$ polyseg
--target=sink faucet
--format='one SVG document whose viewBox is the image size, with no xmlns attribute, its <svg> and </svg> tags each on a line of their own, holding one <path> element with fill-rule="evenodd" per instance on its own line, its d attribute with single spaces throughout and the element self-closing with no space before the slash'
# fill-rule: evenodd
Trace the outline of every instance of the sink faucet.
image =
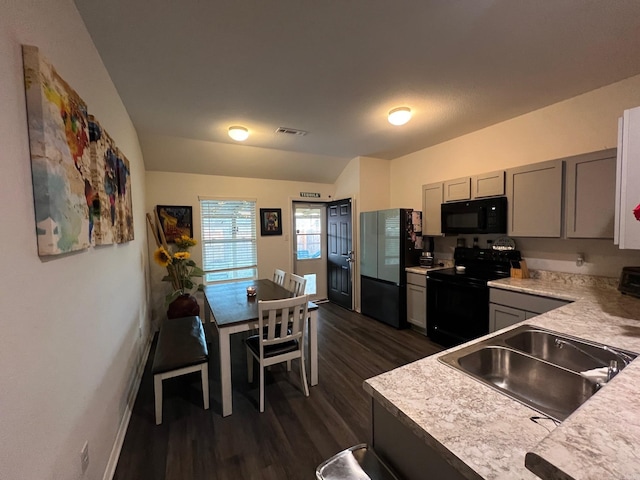
<svg viewBox="0 0 640 480">
<path fill-rule="evenodd" d="M 616 360 L 610 360 L 609 365 L 607 371 L 607 382 L 611 380 L 618 372 L 619 374 L 618 364 Z"/>
<path fill-rule="evenodd" d="M 557 338 L 555 340 L 555 345 L 560 349 L 565 346 L 569 346 L 600 364 L 606 364 L 606 361 L 595 356 L 569 341 Z M 618 352 L 606 346 L 602 346 L 601 348 L 615 355 L 622 363 L 624 369 L 633 358 L 628 355 L 621 352 Z M 610 381 L 619 371 L 617 360 L 610 360 L 607 367 L 606 382 Z"/>
</svg>

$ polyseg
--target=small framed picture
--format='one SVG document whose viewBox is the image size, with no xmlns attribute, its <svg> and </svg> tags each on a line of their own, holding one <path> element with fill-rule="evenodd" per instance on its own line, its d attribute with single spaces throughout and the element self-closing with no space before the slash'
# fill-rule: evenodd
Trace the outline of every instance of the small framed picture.
<svg viewBox="0 0 640 480">
<path fill-rule="evenodd" d="M 269 208 L 260 208 L 260 216 L 261 234 L 262 236 L 275 235 L 282 235 L 281 209 Z"/>
<path fill-rule="evenodd" d="M 175 239 L 187 234 L 191 239 L 193 236 L 192 211 L 192 206 L 177 206 L 157 205 L 156 209 L 161 228 L 164 233 L 167 243 L 173 243 Z"/>
</svg>

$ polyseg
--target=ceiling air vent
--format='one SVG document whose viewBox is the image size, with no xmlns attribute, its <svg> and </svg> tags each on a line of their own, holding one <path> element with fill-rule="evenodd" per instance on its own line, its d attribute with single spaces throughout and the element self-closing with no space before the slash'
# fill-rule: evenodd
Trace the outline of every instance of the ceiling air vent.
<svg viewBox="0 0 640 480">
<path fill-rule="evenodd" d="M 279 127 L 276 131 L 276 133 L 286 134 L 290 135 L 303 136 L 307 134 L 308 133 L 307 131 L 284 127 Z"/>
</svg>

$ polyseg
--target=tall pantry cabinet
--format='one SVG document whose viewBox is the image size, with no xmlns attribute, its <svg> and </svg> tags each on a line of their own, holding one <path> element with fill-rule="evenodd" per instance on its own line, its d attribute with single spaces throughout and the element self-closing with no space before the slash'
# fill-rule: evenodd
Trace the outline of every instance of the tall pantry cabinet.
<svg viewBox="0 0 640 480">
<path fill-rule="evenodd" d="M 616 196 L 614 242 L 622 249 L 640 249 L 640 222 L 634 217 L 634 209 L 640 205 L 640 107 L 625 110 L 619 121 L 616 185 Z"/>
</svg>

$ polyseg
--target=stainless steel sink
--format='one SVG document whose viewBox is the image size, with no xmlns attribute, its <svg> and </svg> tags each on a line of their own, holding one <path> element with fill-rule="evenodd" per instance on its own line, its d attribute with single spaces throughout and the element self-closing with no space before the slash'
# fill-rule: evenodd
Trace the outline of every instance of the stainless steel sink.
<svg viewBox="0 0 640 480">
<path fill-rule="evenodd" d="M 440 361 L 467 374 L 488 386 L 558 421 L 562 421 L 594 394 L 611 378 L 638 355 L 634 353 L 587 341 L 529 325 L 523 325 L 512 330 L 439 357 Z"/>
<path fill-rule="evenodd" d="M 558 420 L 562 421 L 590 397 L 600 388 L 598 384 L 594 383 L 574 372 L 564 369 L 509 348 L 497 346 L 487 346 L 459 358 L 460 369 L 507 395 Z"/>
<path fill-rule="evenodd" d="M 619 370 L 623 369 L 627 364 L 635 358 L 636 354 L 615 349 L 604 345 L 592 343 L 558 334 L 554 332 L 532 328 L 525 328 L 511 336 L 507 336 L 504 341 L 508 346 L 536 357 L 577 372 L 581 372 L 609 366 L 612 361 L 617 362 Z"/>
</svg>

